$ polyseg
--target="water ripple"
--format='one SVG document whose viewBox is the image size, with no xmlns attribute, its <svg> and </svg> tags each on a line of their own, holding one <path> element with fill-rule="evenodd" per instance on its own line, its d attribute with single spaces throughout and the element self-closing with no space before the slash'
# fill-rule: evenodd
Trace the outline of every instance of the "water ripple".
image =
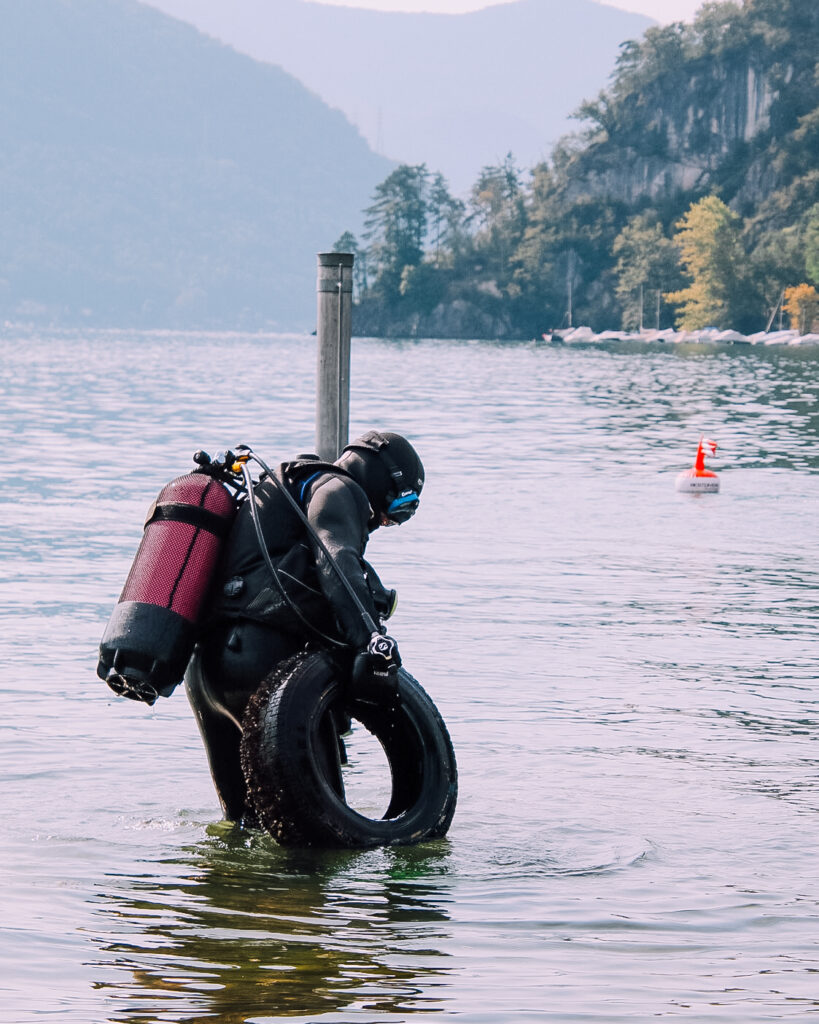
<svg viewBox="0 0 819 1024">
<path fill-rule="evenodd" d="M 369 555 L 400 598 L 394 626 L 405 660 L 442 709 L 459 758 L 461 797 L 449 839 L 403 851 L 283 851 L 261 834 L 236 832 L 217 823 L 218 811 L 197 730 L 182 693 L 149 709 L 115 699 L 95 677 L 96 645 L 139 541 L 145 510 L 163 484 L 189 467 L 191 453 L 246 441 L 272 460 L 312 447 L 315 341 L 298 336 L 112 332 L 6 332 L 0 336 L 0 437 L 7 452 L 26 454 L 6 472 L 0 494 L 0 656 L 0 770 L 4 779 L 3 1013 L 17 1024 L 54 1017 L 67 1024 L 138 1024 L 191 1021 L 371 1024 L 394 1021 L 646 1023 L 660 1017 L 752 1024 L 815 1015 L 817 972 L 815 863 L 819 721 L 815 697 L 819 577 L 819 352 L 647 346 L 578 348 L 521 344 L 355 341 L 352 371 L 352 432 L 376 425 L 411 434 L 429 471 L 422 506 L 410 528 L 373 536 Z M 690 463 L 700 433 L 717 439 L 721 494 L 695 499 L 674 492 L 674 476 Z"/>
</svg>

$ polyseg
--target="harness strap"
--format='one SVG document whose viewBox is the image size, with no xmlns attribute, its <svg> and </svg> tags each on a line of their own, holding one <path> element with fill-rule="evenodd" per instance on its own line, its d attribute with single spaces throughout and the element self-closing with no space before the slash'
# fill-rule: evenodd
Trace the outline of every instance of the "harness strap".
<svg viewBox="0 0 819 1024">
<path fill-rule="evenodd" d="M 317 471 L 305 479 L 300 486 L 298 498 L 299 503 L 303 505 L 304 495 L 307 488 L 315 479 L 322 475 L 322 471 Z"/>
</svg>

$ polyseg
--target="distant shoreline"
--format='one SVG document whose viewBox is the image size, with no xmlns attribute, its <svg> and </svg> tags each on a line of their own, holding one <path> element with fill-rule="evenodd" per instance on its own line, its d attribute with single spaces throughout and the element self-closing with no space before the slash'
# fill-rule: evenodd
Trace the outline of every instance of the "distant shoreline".
<svg viewBox="0 0 819 1024">
<path fill-rule="evenodd" d="M 405 342 L 436 341 L 440 342 L 527 343 L 562 345 L 626 344 L 713 345 L 747 347 L 802 347 L 819 346 L 819 333 L 801 334 L 795 330 L 761 331 L 747 336 L 736 331 L 707 328 L 696 331 L 646 329 L 642 331 L 612 330 L 597 332 L 586 326 L 548 330 L 534 338 L 521 335 L 464 333 L 458 335 L 434 334 L 397 330 L 389 333 L 352 331 L 353 340 L 374 340 L 400 343 Z M 315 338 L 315 331 L 304 328 L 287 329 L 268 327 L 251 328 L 206 326 L 111 326 L 67 324 L 41 324 L 6 320 L 0 323 L 0 341 L 8 339 L 10 335 L 35 336 L 90 336 L 102 334 L 126 336 L 131 335 L 177 338 L 186 335 L 238 338 L 254 337 L 274 339 L 281 337 Z"/>
<path fill-rule="evenodd" d="M 676 331 L 670 328 L 665 330 L 619 331 L 610 330 L 599 333 L 593 332 L 590 328 L 581 326 L 544 333 L 541 337 L 543 341 L 561 344 L 612 342 L 652 342 L 676 344 L 716 344 L 773 346 L 786 345 L 819 345 L 819 333 L 801 334 L 797 330 L 763 331 L 750 335 L 744 335 L 737 331 L 708 328 L 696 331 Z"/>
</svg>

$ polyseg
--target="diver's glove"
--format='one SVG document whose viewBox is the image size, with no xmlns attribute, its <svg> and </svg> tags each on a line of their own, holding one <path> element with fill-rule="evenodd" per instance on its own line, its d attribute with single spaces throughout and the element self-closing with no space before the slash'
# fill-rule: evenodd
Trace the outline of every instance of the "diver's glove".
<svg viewBox="0 0 819 1024">
<path fill-rule="evenodd" d="M 396 702 L 398 698 L 398 670 L 402 663 L 396 642 L 392 637 L 378 633 L 373 633 L 365 650 L 356 655 L 353 664 L 351 683 L 351 696 L 356 700 L 362 700 L 379 704 Z"/>
<path fill-rule="evenodd" d="M 375 570 L 369 563 L 362 559 L 362 563 L 365 570 L 365 576 L 378 617 L 383 621 L 389 619 L 395 611 L 397 603 L 397 592 L 393 589 L 389 589 L 384 586 Z"/>
<path fill-rule="evenodd" d="M 397 593 L 395 589 L 386 590 L 373 601 L 380 619 L 384 622 L 393 615 L 397 606 Z"/>
</svg>

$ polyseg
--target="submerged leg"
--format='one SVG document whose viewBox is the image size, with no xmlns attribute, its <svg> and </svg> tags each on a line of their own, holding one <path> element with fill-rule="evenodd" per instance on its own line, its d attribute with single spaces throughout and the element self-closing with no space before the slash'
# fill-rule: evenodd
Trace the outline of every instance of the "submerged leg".
<svg viewBox="0 0 819 1024">
<path fill-rule="evenodd" d="M 251 622 L 242 622 L 212 631 L 196 649 L 185 677 L 186 690 L 206 749 L 212 777 L 226 819 L 239 822 L 253 817 L 247 803 L 246 785 L 240 762 L 241 723 L 248 700 L 265 677 L 279 661 L 295 652 L 301 643 L 296 639 Z"/>
<path fill-rule="evenodd" d="M 225 818 L 234 821 L 241 821 L 246 811 L 246 792 L 244 779 L 239 760 L 239 748 L 241 729 L 232 715 L 227 714 L 215 700 L 202 672 L 201 656 L 196 651 L 185 676 L 185 687 L 206 751 L 211 773 Z"/>
</svg>

